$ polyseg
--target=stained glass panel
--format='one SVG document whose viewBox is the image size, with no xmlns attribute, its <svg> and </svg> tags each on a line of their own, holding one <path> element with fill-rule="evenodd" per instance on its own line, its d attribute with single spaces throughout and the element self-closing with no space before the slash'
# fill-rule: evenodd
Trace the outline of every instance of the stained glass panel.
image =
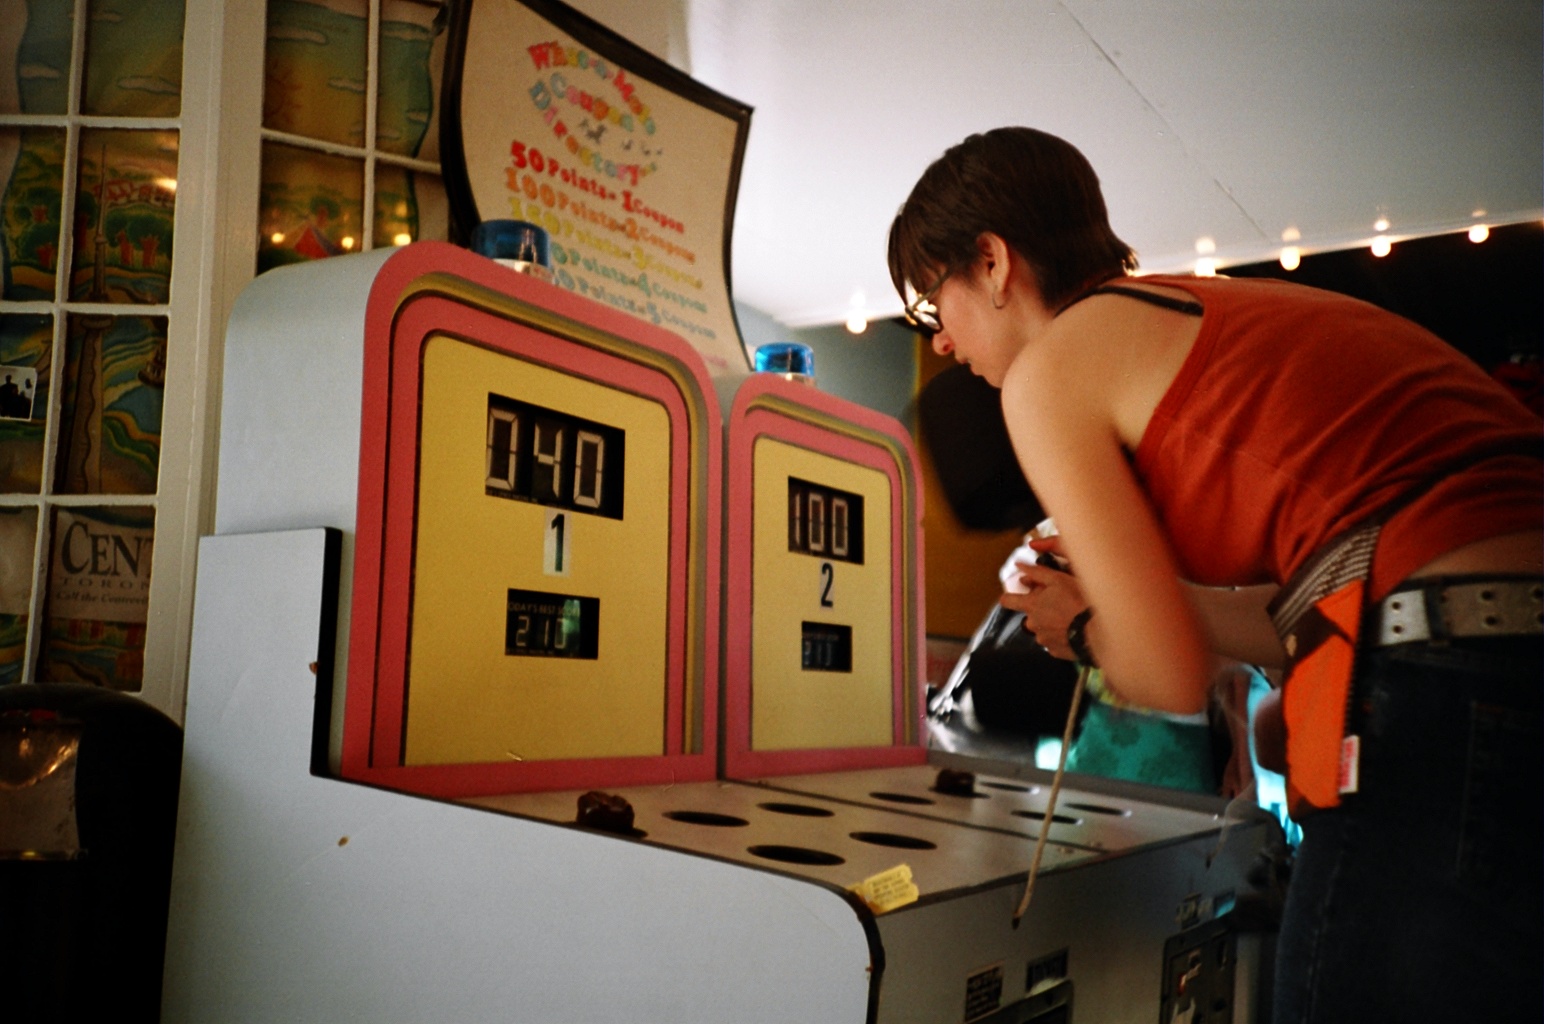
<svg viewBox="0 0 1544 1024">
<path fill-rule="evenodd" d="M 376 167 L 376 183 L 373 237 L 375 247 L 392 246 L 425 239 L 446 240 L 448 236 L 448 206 L 442 182 L 438 176 L 378 163 Z"/>
<path fill-rule="evenodd" d="M 382 0 L 381 9 L 376 144 L 378 151 L 438 161 L 438 93 L 443 71 L 446 36 L 445 5 L 414 0 Z"/>
<path fill-rule="evenodd" d="M 277 266 L 323 258 L 361 249 L 363 225 L 363 162 L 276 143 L 264 143 L 260 190 L 258 272 L 262 272 Z"/>
<path fill-rule="evenodd" d="M 38 493 L 41 484 L 44 435 L 52 354 L 52 317 L 45 314 L 0 314 L 0 398 L 0 493 Z"/>
<path fill-rule="evenodd" d="M 0 128 L 0 180 L 5 183 L 0 198 L 0 276 L 4 276 L 0 297 L 10 300 L 54 300 L 61 247 L 61 215 L 65 141 L 65 132 L 54 128 Z"/>
<path fill-rule="evenodd" d="M 161 317 L 116 317 L 85 314 L 71 316 L 68 321 L 67 360 L 62 385 L 60 426 L 55 471 L 57 492 L 69 494 L 155 494 L 157 484 L 166 361 L 166 319 Z"/>
<path fill-rule="evenodd" d="M 37 512 L 33 507 L 0 507 L 0 684 L 20 682 L 25 652 L 26 632 L 33 586 L 33 567 L 35 555 Z"/>
<path fill-rule="evenodd" d="M 167 303 L 169 297 L 179 138 L 175 131 L 143 131 L 83 128 L 80 135 L 71 298 L 77 302 Z"/>
<path fill-rule="evenodd" d="M 368 3 L 364 0 L 272 0 L 268 3 L 263 125 L 268 128 L 322 140 L 359 146 L 364 143 Z"/>
<path fill-rule="evenodd" d="M 89 0 L 82 111 L 87 114 L 152 117 L 176 117 L 180 111 L 184 0 Z"/>
<path fill-rule="evenodd" d="M 137 690 L 141 688 L 155 518 L 153 507 L 54 508 L 46 610 L 37 674 L 38 681 L 84 682 L 123 690 Z"/>
<path fill-rule="evenodd" d="M 0 113 L 17 113 L 59 115 L 67 112 L 73 13 L 73 0 L 0 0 Z"/>
</svg>

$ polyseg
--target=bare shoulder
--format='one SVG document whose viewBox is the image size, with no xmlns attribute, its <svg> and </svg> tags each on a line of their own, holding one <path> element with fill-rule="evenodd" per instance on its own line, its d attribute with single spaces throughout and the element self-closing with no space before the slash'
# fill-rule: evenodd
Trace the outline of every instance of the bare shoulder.
<svg viewBox="0 0 1544 1024">
<path fill-rule="evenodd" d="M 1124 295 L 1093 295 L 1059 314 L 1040 338 L 1021 352 L 1004 384 L 1004 405 L 1014 397 L 1058 404 L 1073 403 L 1110 424 L 1126 447 L 1135 449 L 1155 409 L 1178 373 L 1200 333 L 1202 317 L 1136 300 Z M 1125 286 L 1186 301 L 1194 301 L 1189 292 L 1169 286 L 1146 285 L 1134 280 L 1121 282 Z"/>
</svg>

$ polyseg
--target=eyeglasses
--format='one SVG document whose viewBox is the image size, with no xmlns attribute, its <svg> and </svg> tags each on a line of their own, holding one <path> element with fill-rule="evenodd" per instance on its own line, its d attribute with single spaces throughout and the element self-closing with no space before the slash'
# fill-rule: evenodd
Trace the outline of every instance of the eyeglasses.
<svg viewBox="0 0 1544 1024">
<path fill-rule="evenodd" d="M 943 330 L 937 306 L 932 302 L 952 272 L 947 270 L 926 293 L 918 295 L 908 281 L 907 290 L 913 292 L 913 298 L 904 305 L 904 314 L 909 323 L 930 336 Z"/>
</svg>

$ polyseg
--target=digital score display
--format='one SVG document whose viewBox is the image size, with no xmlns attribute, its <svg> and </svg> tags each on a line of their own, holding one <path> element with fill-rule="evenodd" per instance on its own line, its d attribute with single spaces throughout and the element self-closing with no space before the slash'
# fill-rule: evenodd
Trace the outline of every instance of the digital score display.
<svg viewBox="0 0 1544 1024">
<path fill-rule="evenodd" d="M 597 659 L 599 599 L 528 590 L 508 589 L 505 628 L 505 655 L 520 656 Z"/>
<path fill-rule="evenodd" d="M 614 368 L 625 379 L 601 380 L 435 331 L 423 343 L 421 383 L 402 404 L 419 415 L 418 457 L 408 460 L 412 517 L 404 673 L 401 753 L 383 750 L 407 766 L 491 764 L 508 760 L 513 750 L 522 762 L 656 756 L 673 748 L 673 720 L 665 707 L 688 664 L 684 661 L 685 563 L 672 553 L 691 506 L 676 499 L 687 483 L 674 469 L 682 452 L 665 383 L 542 334 L 533 341 L 546 354 Z"/>
<path fill-rule="evenodd" d="M 852 626 L 806 621 L 802 621 L 801 666 L 803 670 L 851 673 L 852 669 Z"/>
<path fill-rule="evenodd" d="M 861 495 L 796 478 L 788 477 L 788 550 L 828 560 L 843 561 L 860 565 L 864 562 L 863 499 Z"/>
<path fill-rule="evenodd" d="M 625 455 L 625 432 L 620 429 L 489 392 L 487 410 L 485 494 L 615 519 L 623 518 Z"/>
</svg>

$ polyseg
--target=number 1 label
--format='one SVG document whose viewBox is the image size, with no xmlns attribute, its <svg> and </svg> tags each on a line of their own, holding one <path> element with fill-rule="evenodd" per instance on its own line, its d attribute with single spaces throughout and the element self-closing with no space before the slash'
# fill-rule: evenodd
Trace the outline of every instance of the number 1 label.
<svg viewBox="0 0 1544 1024">
<path fill-rule="evenodd" d="M 544 573 L 553 576 L 568 576 L 571 559 L 569 533 L 567 526 L 567 517 L 566 512 L 548 509 L 546 519 L 546 527 L 544 533 Z"/>
</svg>

